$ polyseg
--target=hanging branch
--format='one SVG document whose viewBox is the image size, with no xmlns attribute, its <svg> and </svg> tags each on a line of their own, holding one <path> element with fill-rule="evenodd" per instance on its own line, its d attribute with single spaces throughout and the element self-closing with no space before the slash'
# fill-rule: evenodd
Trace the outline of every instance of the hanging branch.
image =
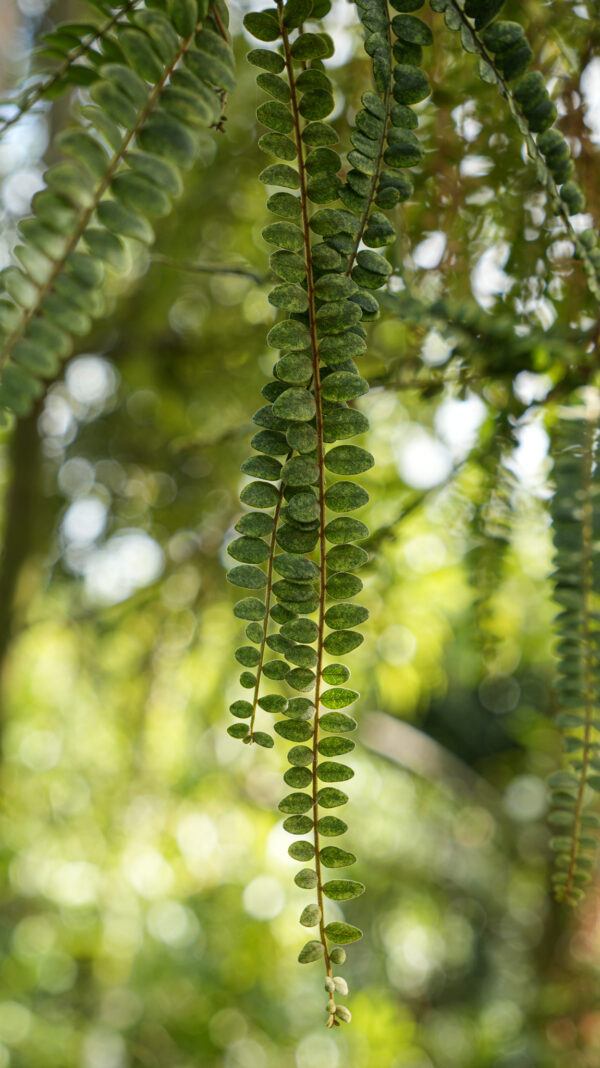
<svg viewBox="0 0 600 1068">
<path fill-rule="evenodd" d="M 549 97 L 542 74 L 538 70 L 525 73 L 533 54 L 521 25 L 511 21 L 494 21 L 504 4 L 504 0 L 466 0 L 463 7 L 462 0 L 430 0 L 432 10 L 443 13 L 448 27 L 459 32 L 463 49 L 479 57 L 479 69 L 481 80 L 495 85 L 506 103 L 526 143 L 529 155 L 536 165 L 536 178 L 548 193 L 554 210 L 562 219 L 578 257 L 582 262 L 589 291 L 600 301 L 600 251 L 597 233 L 591 229 L 578 234 L 570 217 L 585 210 L 585 198 L 578 184 L 572 177 L 575 168 L 567 142 L 559 131 L 552 128 L 557 116 L 556 107 Z M 510 83 L 516 80 L 513 88 Z"/>
<path fill-rule="evenodd" d="M 101 77 L 96 68 L 105 58 L 93 49 L 98 43 L 102 47 L 114 27 L 125 18 L 131 11 L 140 6 L 142 0 L 130 0 L 117 6 L 113 15 L 98 28 L 75 22 L 62 23 L 51 33 L 44 36 L 45 46 L 38 50 L 41 54 L 47 53 L 62 57 L 59 66 L 49 75 L 28 88 L 17 99 L 0 101 L 0 105 L 12 104 L 16 109 L 16 113 L 8 119 L 0 119 L 0 138 L 42 99 L 55 97 L 59 91 L 71 85 L 89 87 Z M 68 47 L 68 41 L 79 41 L 75 46 Z M 90 65 L 77 63 L 81 59 L 86 59 Z"/>
<path fill-rule="evenodd" d="M 564 744 L 570 770 L 556 772 L 549 777 L 552 809 L 549 820 L 558 833 L 551 841 L 558 870 L 552 877 L 557 899 L 575 905 L 583 896 L 583 886 L 590 882 L 598 844 L 594 831 L 600 826 L 600 817 L 587 809 L 588 787 L 600 793 L 600 744 L 598 740 L 598 673 L 600 638 L 597 598 L 600 591 L 599 570 L 595 557 L 600 521 L 598 434 L 595 422 L 589 419 L 563 422 L 556 439 L 555 490 L 552 506 L 555 552 L 554 599 L 563 608 L 555 622 L 558 645 L 558 675 L 556 695 L 559 712 L 555 723 L 564 731 Z"/>
<path fill-rule="evenodd" d="M 325 120 L 333 109 L 333 89 L 321 62 L 333 48 L 327 35 L 301 32 L 308 9 L 304 0 L 280 0 L 276 9 L 247 14 L 244 27 L 261 41 L 281 41 L 280 51 L 254 49 L 247 58 L 262 70 L 256 81 L 273 98 L 258 107 L 258 119 L 268 128 L 258 145 L 278 160 L 258 176 L 265 185 L 281 188 L 267 199 L 267 208 L 282 220 L 265 228 L 264 239 L 276 247 L 270 266 L 282 282 L 271 291 L 269 302 L 289 315 L 273 326 L 266 341 L 282 353 L 262 394 L 268 402 L 253 418 L 262 428 L 250 443 L 258 454 L 243 463 L 242 472 L 258 479 L 242 489 L 241 502 L 259 510 L 242 515 L 228 553 L 241 562 L 227 574 L 232 583 L 254 592 L 265 590 L 265 599 L 250 595 L 235 605 L 235 615 L 248 621 L 246 635 L 253 644 L 237 650 L 237 661 L 256 670 L 242 672 L 240 683 L 253 691 L 253 700 L 235 700 L 230 709 L 239 722 L 229 726 L 230 735 L 271 748 L 273 736 L 255 728 L 257 708 L 286 717 L 275 723 L 275 733 L 294 743 L 284 781 L 295 790 L 281 801 L 285 829 L 295 835 L 312 835 L 291 845 L 290 856 L 313 865 L 297 872 L 296 885 L 315 890 L 316 902 L 302 910 L 301 924 L 319 929 L 298 955 L 302 963 L 323 959 L 326 976 L 328 1027 L 350 1019 L 349 1011 L 336 1003 L 335 994 L 348 992 L 345 980 L 332 975 L 332 966 L 345 960 L 343 945 L 359 939 L 362 933 L 348 922 L 326 921 L 326 900 L 348 901 L 364 892 L 363 884 L 351 879 L 325 880 L 325 869 L 351 866 L 355 854 L 335 846 L 322 846 L 322 838 L 346 833 L 346 822 L 321 812 L 346 804 L 348 797 L 336 784 L 352 778 L 353 770 L 337 760 L 321 759 L 349 754 L 355 745 L 347 736 L 357 724 L 345 711 L 360 695 L 344 686 L 351 674 L 345 664 L 325 662 L 359 647 L 363 639 L 357 628 L 369 617 L 366 609 L 351 602 L 363 587 L 355 573 L 369 558 L 359 543 L 369 535 L 365 524 L 347 514 L 367 503 L 367 492 L 352 481 L 329 478 L 359 474 L 373 466 L 372 455 L 357 445 L 326 446 L 366 432 L 367 418 L 348 404 L 368 391 L 353 360 L 367 351 L 362 321 L 376 318 L 380 308 L 372 292 L 383 287 L 393 268 L 375 248 L 388 245 L 394 228 L 372 205 L 393 207 L 412 186 L 398 171 L 421 161 L 412 130 L 417 121 L 409 105 L 428 96 L 428 81 L 412 62 L 398 63 L 392 75 L 390 24 L 386 0 L 361 3 L 378 92 L 363 93 L 347 184 L 340 178 L 341 158 L 332 148 L 339 138 Z M 428 36 L 428 26 L 412 16 L 398 27 L 400 33 Z M 264 678 L 286 685 L 286 693 L 259 694 Z M 266 647 L 283 658 L 266 660 Z M 341 200 L 343 208 L 320 207 Z M 313 696 L 287 696 L 290 690 Z M 270 621 L 280 628 L 271 634 Z"/>
<path fill-rule="evenodd" d="M 216 6 L 200 20 L 194 0 L 174 10 L 172 20 L 160 11 L 145 9 L 134 14 L 135 23 L 116 27 L 111 37 L 124 62 L 104 64 L 90 92 L 95 104 L 81 109 L 85 120 L 59 134 L 58 145 L 71 160 L 54 165 L 44 175 L 48 187 L 35 195 L 32 204 L 34 215 L 19 224 L 25 242 L 14 249 L 21 267 L 10 266 L 0 273 L 0 407 L 22 414 L 30 412 L 34 399 L 43 393 L 43 379 L 55 376 L 62 360 L 71 353 L 75 338 L 86 335 L 103 310 L 102 286 L 107 268 L 122 272 L 129 268 L 128 241 L 150 245 L 155 237 L 149 218 L 166 216 L 183 188 L 182 172 L 189 168 L 206 144 L 204 127 L 212 125 L 221 113 L 221 87 L 231 89 L 234 84 L 234 65 L 230 42 L 223 39 L 222 19 L 215 19 Z"/>
</svg>

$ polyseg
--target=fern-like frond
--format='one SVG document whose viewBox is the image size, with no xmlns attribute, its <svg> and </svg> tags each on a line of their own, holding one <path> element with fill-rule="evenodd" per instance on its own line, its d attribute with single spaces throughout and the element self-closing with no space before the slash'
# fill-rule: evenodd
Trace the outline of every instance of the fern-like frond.
<svg viewBox="0 0 600 1068">
<path fill-rule="evenodd" d="M 367 90 L 361 97 L 362 108 L 356 113 L 351 140 L 353 147 L 348 156 L 349 169 L 339 196 L 344 205 L 359 216 L 360 222 L 348 260 L 347 270 L 360 284 L 362 263 L 359 249 L 362 243 L 370 248 L 380 248 L 392 244 L 396 238 L 395 229 L 383 212 L 409 199 L 415 189 L 406 170 L 422 163 L 423 151 L 414 131 L 418 124 L 418 118 L 411 106 L 426 98 L 430 91 L 428 80 L 419 68 L 423 57 L 423 47 L 433 43 L 430 27 L 414 14 L 391 14 L 386 0 L 356 0 L 361 23 L 366 33 L 365 50 L 371 58 L 375 91 Z M 378 312 L 377 301 L 363 307 L 363 320 L 375 318 Z M 423 5 L 410 3 L 411 12 Z M 396 3 L 396 10 L 404 5 Z"/>
<path fill-rule="evenodd" d="M 93 3 L 94 14 L 103 14 L 103 20 L 97 25 L 93 22 L 67 22 L 59 24 L 52 32 L 43 36 L 44 43 L 37 51 L 38 58 L 55 60 L 58 64 L 51 73 L 39 73 L 26 88 L 10 99 L 0 101 L 0 107 L 9 107 L 12 111 L 11 116 L 0 120 L 0 137 L 41 101 L 55 98 L 72 86 L 89 87 L 100 77 L 98 68 L 109 59 L 113 46 L 111 33 L 118 23 L 125 22 L 129 13 L 141 5 L 142 0 L 128 0 L 128 2 L 117 5 Z"/>
<path fill-rule="evenodd" d="M 567 141 L 553 125 L 557 117 L 556 107 L 550 97 L 542 74 L 538 71 L 527 71 L 533 53 L 522 27 L 518 22 L 496 20 L 506 0 L 430 0 L 432 10 L 443 13 L 448 28 L 458 32 L 464 50 L 478 57 L 480 77 L 483 81 L 496 86 L 507 105 L 527 146 L 528 154 L 535 164 L 537 180 L 547 192 L 555 213 L 562 219 L 577 256 L 581 260 L 589 290 L 600 301 L 600 251 L 597 232 L 591 228 L 581 233 L 575 229 L 571 217 L 585 210 L 585 196 L 573 176 L 575 167 Z"/>
<path fill-rule="evenodd" d="M 591 790 L 600 791 L 598 672 L 600 645 L 600 619 L 598 612 L 600 577 L 596 555 L 596 547 L 600 530 L 600 475 L 598 469 L 598 431 L 591 419 L 563 423 L 557 435 L 555 461 L 555 490 L 552 507 L 555 552 L 554 599 L 563 608 L 556 620 L 558 669 L 556 700 L 559 710 L 556 722 L 564 732 L 564 743 L 569 769 L 556 772 L 550 776 L 552 811 L 549 818 L 556 834 L 551 843 L 557 857 L 553 883 L 558 900 L 574 905 L 583 895 L 583 888 L 590 880 L 598 843 L 595 832 L 600 825 L 600 818 L 587 807 Z"/>
<path fill-rule="evenodd" d="M 91 104 L 83 106 L 76 123 L 61 133 L 57 143 L 68 160 L 50 167 L 45 175 L 47 188 L 35 195 L 32 204 L 34 215 L 19 224 L 23 241 L 14 251 L 20 266 L 12 265 L 0 274 L 0 407 L 25 414 L 43 390 L 42 379 L 56 374 L 61 360 L 70 354 L 75 337 L 84 336 L 103 309 L 102 286 L 106 269 L 127 270 L 129 241 L 150 245 L 155 238 L 150 219 L 166 216 L 183 187 L 182 175 L 202 153 L 209 160 L 213 149 L 207 128 L 220 123 L 223 94 L 234 87 L 234 61 L 223 22 L 226 12 L 200 10 L 195 0 L 181 0 L 170 8 L 171 15 L 149 7 L 135 12 L 126 26 L 116 26 L 113 31 L 114 61 L 100 66 L 100 77 L 90 89 Z"/>
<path fill-rule="evenodd" d="M 369 390 L 354 361 L 367 351 L 364 323 L 380 314 L 375 291 L 383 288 L 393 268 L 377 248 L 387 246 L 394 232 L 387 218 L 372 206 L 394 207 L 408 183 L 399 171 L 417 162 L 411 129 L 417 121 L 408 105 L 428 95 L 427 81 L 415 65 L 399 63 L 393 71 L 390 17 L 385 0 L 361 1 L 361 17 L 369 33 L 365 47 L 373 59 L 377 92 L 364 92 L 348 161 L 352 170 L 344 182 L 337 134 L 327 120 L 334 107 L 333 87 L 322 62 L 333 50 L 327 34 L 304 31 L 303 22 L 327 12 L 329 0 L 279 0 L 277 7 L 246 15 L 245 28 L 261 41 L 280 41 L 278 50 L 255 48 L 247 58 L 260 69 L 258 84 L 270 97 L 258 107 L 258 119 L 267 128 L 258 145 L 275 160 L 258 177 L 272 191 L 266 206 L 278 218 L 262 232 L 274 250 L 270 263 L 279 280 L 268 300 L 285 315 L 268 333 L 268 344 L 280 352 L 272 380 L 263 389 L 264 404 L 253 417 L 260 429 L 251 441 L 254 453 L 241 467 L 253 480 L 242 489 L 241 501 L 251 509 L 236 524 L 238 536 L 227 550 L 240 563 L 228 572 L 229 581 L 250 592 L 233 609 L 237 617 L 246 620 L 248 642 L 235 653 L 244 670 L 239 681 L 253 696 L 234 701 L 230 710 L 238 721 L 228 728 L 230 736 L 272 748 L 272 733 L 256 729 L 257 710 L 280 717 L 273 732 L 293 744 L 284 781 L 292 790 L 280 803 L 285 829 L 298 838 L 288 852 L 305 866 L 296 874 L 296 885 L 315 892 L 316 900 L 304 908 L 299 922 L 317 933 L 299 952 L 300 963 L 323 960 L 326 974 L 328 1027 L 350 1019 L 348 1009 L 336 1003 L 336 993 L 348 992 L 344 980 L 333 975 L 333 966 L 345 960 L 344 945 L 361 937 L 361 931 L 345 921 L 327 921 L 327 901 L 348 902 L 365 890 L 353 879 L 326 878 L 326 871 L 354 864 L 354 854 L 322 839 L 344 835 L 348 825 L 328 811 L 343 806 L 349 798 L 337 784 L 352 779 L 354 771 L 338 758 L 353 751 L 356 720 L 345 711 L 360 695 L 346 686 L 351 670 L 338 660 L 361 645 L 360 625 L 369 617 L 366 608 L 353 602 L 363 585 L 356 572 L 369 558 L 361 544 L 369 529 L 351 514 L 368 503 L 367 491 L 349 478 L 372 467 L 372 454 L 348 440 L 368 430 L 368 420 L 352 403 Z"/>
<path fill-rule="evenodd" d="M 473 508 L 469 525 L 473 547 L 466 557 L 469 578 L 473 593 L 473 607 L 474 629 L 484 665 L 491 669 L 497 647 L 498 637 L 495 625 L 495 596 L 502 583 L 506 553 L 510 542 L 512 519 L 512 497 L 514 477 L 503 463 L 509 448 L 510 432 L 507 415 L 498 415 L 492 430 L 476 452 L 479 469 L 479 484 L 473 496 Z"/>
</svg>

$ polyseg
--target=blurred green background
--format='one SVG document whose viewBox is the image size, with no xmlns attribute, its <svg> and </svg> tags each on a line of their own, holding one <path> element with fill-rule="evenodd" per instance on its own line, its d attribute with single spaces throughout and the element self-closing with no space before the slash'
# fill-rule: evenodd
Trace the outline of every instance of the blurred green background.
<svg viewBox="0 0 600 1068">
<path fill-rule="evenodd" d="M 266 221 L 254 109 L 260 101 L 240 27 L 244 8 L 232 5 L 240 81 L 211 168 L 191 173 L 184 201 L 158 232 L 159 263 L 140 252 L 125 286 L 115 284 L 114 308 L 30 417 L 1 439 L 3 555 L 0 565 L 1 873 L 0 1068 L 594 1068 L 600 1065 L 600 896 L 595 885 L 575 917 L 558 910 L 549 898 L 545 776 L 560 761 L 560 740 L 550 721 L 552 676 L 548 436 L 554 415 L 539 404 L 589 346 L 595 314 L 500 100 L 439 22 L 430 68 L 434 98 L 419 107 L 428 152 L 414 200 L 398 212 L 402 235 L 392 253 L 396 268 L 364 367 L 375 388 L 361 403 L 371 420 L 368 523 L 374 532 L 364 600 L 372 615 L 355 660 L 353 682 L 361 692 L 361 737 L 347 818 L 367 893 L 345 911 L 366 935 L 348 954 L 353 1024 L 333 1034 L 325 1031 L 319 965 L 298 966 L 303 898 L 277 815 L 284 755 L 249 750 L 226 736 L 227 704 L 238 695 L 233 651 L 240 638 L 222 545 L 232 533 L 252 413 L 273 361 L 263 339 L 275 313 L 268 303 L 268 256 L 260 231 Z M 591 4 L 508 3 L 507 16 L 525 18 L 538 61 L 565 107 L 561 127 L 577 143 L 583 175 L 593 176 L 598 128 L 598 22 Z M 16 126 L 0 147 L 2 265 L 7 262 L 16 223 L 39 184 L 50 129 L 65 121 L 63 100 Z M 3 91 L 27 74 L 33 36 L 77 8 L 34 0 L 3 0 Z M 336 0 L 329 25 L 336 35 L 337 125 L 343 136 L 368 73 L 351 4 Z M 183 270 L 197 265 L 242 268 L 252 275 Z"/>
</svg>

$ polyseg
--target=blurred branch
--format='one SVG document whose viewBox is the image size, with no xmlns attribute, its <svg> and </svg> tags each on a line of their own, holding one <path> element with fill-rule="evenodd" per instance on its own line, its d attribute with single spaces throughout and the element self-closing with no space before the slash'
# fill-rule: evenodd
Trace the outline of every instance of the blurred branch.
<svg viewBox="0 0 600 1068">
<path fill-rule="evenodd" d="M 84 37 L 79 45 L 69 51 L 64 60 L 53 72 L 44 79 L 24 91 L 21 96 L 13 99 L 8 98 L 0 100 L 0 107 L 8 105 L 15 106 L 17 110 L 15 114 L 9 118 L 0 118 L 0 137 L 48 94 L 59 83 L 79 58 L 86 57 L 92 50 L 92 46 L 103 39 L 123 16 L 140 4 L 141 0 L 130 0 L 126 3 L 119 5 L 112 17 L 94 32 Z"/>
<path fill-rule="evenodd" d="M 186 261 L 180 261 L 159 253 L 152 253 L 150 262 L 161 264 L 168 267 L 190 273 L 197 273 L 213 275 L 235 275 L 249 278 L 258 284 L 264 284 L 267 280 L 266 276 L 261 276 L 242 265 L 216 265 L 193 263 Z"/>
<path fill-rule="evenodd" d="M 458 757 L 425 733 L 412 725 L 385 713 L 373 712 L 363 719 L 361 727 L 361 742 L 370 750 L 381 756 L 387 761 L 400 766 L 454 795 L 465 795 L 471 800 L 477 800 L 502 821 L 505 817 L 500 795 L 491 785 Z"/>
</svg>

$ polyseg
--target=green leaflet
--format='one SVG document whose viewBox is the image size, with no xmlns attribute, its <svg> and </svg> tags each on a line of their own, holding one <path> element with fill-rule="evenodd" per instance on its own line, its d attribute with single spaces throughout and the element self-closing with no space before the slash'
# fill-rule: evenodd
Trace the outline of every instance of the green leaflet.
<svg viewBox="0 0 600 1068">
<path fill-rule="evenodd" d="M 316 905 L 308 905 L 303 910 L 299 919 L 299 922 L 304 926 L 309 927 L 313 927 L 317 925 L 321 918 L 321 909 Z"/>
<path fill-rule="evenodd" d="M 345 707 L 354 702 L 358 699 L 359 695 L 356 691 L 343 688 L 337 687 L 324 692 L 321 697 L 321 702 L 326 708 L 333 709 L 337 709 Z"/>
<path fill-rule="evenodd" d="M 333 941 L 340 944 L 347 944 L 356 941 L 362 937 L 362 932 L 357 928 L 348 924 L 340 922 L 334 922 L 327 925 L 325 930 L 328 937 Z"/>
<path fill-rule="evenodd" d="M 598 431 L 592 421 L 572 420 L 559 425 L 555 440 L 555 492 L 552 504 L 555 553 L 554 594 L 557 602 L 576 605 L 578 611 L 559 614 L 556 621 L 557 632 L 563 639 L 557 644 L 558 678 L 556 685 L 557 724 L 564 731 L 564 747 L 569 769 L 555 771 L 548 777 L 552 806 L 548 821 L 565 832 L 553 840 L 558 871 L 552 876 L 557 899 L 573 905 L 581 898 L 581 888 L 588 880 L 588 870 L 597 848 L 596 840 L 581 833 L 583 828 L 590 825 L 590 816 L 585 807 L 586 787 L 600 791 L 595 736 L 592 726 L 597 724 L 596 683 L 600 634 L 594 600 L 600 588 L 600 577 L 595 562 L 595 536 L 600 518 L 597 489 L 598 477 Z M 575 549 L 577 564 L 573 563 Z"/>
<path fill-rule="evenodd" d="M 332 574 L 328 572 L 326 583 L 328 597 L 338 599 L 345 599 L 356 596 L 363 588 L 362 580 L 357 576 L 351 573 L 343 572 L 337 572 Z"/>
<path fill-rule="evenodd" d="M 322 755 L 327 756 L 340 755 L 352 751 L 356 744 L 350 739 L 339 737 L 323 737 L 318 744 L 318 750 Z"/>
<path fill-rule="evenodd" d="M 342 820 L 336 817 L 330 816 L 324 816 L 318 822 L 318 828 L 321 834 L 327 837 L 336 837 L 346 832 L 348 828 L 346 823 Z"/>
<path fill-rule="evenodd" d="M 306 861 L 312 859 L 315 853 L 314 846 L 310 843 L 305 841 L 293 842 L 288 849 L 289 855 L 294 859 L 300 861 Z"/>
<path fill-rule="evenodd" d="M 313 889 L 317 884 L 317 876 L 315 871 L 311 869 L 303 869 L 294 876 L 294 882 L 300 887 L 304 889 Z"/>
<path fill-rule="evenodd" d="M 312 940 L 307 942 L 300 952 L 298 957 L 299 963 L 309 963 L 319 959 L 324 955 L 324 945 L 320 942 Z"/>
<path fill-rule="evenodd" d="M 318 804 L 324 808 L 330 808 L 339 807 L 347 803 L 348 797 L 343 791 L 330 787 L 324 787 L 318 791 L 317 796 Z M 322 856 L 323 851 L 320 852 Z"/>
<path fill-rule="evenodd" d="M 318 777 L 321 781 L 328 782 L 333 782 L 344 781 L 350 779 L 354 776 L 354 771 L 341 763 L 329 761 L 321 763 L 318 768 Z"/>
<path fill-rule="evenodd" d="M 325 667 L 322 672 L 322 679 L 329 684 L 336 685 L 347 681 L 350 676 L 350 671 L 344 664 L 330 664 Z"/>
<path fill-rule="evenodd" d="M 357 446 L 345 445 L 328 450 L 325 457 L 325 465 L 327 469 L 337 474 L 349 475 L 361 473 L 370 469 L 374 464 L 374 459 L 368 451 Z"/>
<path fill-rule="evenodd" d="M 349 603 L 347 604 L 338 604 L 330 607 L 327 611 L 325 617 L 325 621 L 330 628 L 339 630 L 357 626 L 366 621 L 369 617 L 369 613 L 367 609 L 361 606 Z"/>
<path fill-rule="evenodd" d="M 327 897 L 333 900 L 349 900 L 362 895 L 365 890 L 364 884 L 355 881 L 347 880 L 330 880 L 325 883 L 323 887 L 323 891 Z"/>
<path fill-rule="evenodd" d="M 302 789 L 310 784 L 312 777 L 311 771 L 305 767 L 295 767 L 291 766 L 285 773 L 283 777 L 285 784 L 295 789 Z"/>
</svg>

